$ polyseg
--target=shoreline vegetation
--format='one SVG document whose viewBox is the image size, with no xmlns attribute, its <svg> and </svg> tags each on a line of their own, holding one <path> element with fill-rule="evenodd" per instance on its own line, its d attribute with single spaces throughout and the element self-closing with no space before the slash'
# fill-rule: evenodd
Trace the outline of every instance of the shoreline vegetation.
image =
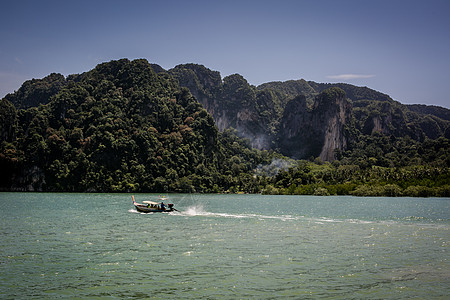
<svg viewBox="0 0 450 300">
<path fill-rule="evenodd" d="M 252 174 L 246 173 L 217 175 L 203 178 L 196 175 L 177 179 L 172 181 L 159 176 L 155 181 L 160 185 L 157 189 L 148 189 L 131 179 L 121 181 L 116 184 L 102 190 L 93 189 L 81 190 L 76 188 L 66 189 L 60 184 L 57 189 L 26 189 L 19 188 L 7 189 L 1 188 L 1 192 L 75 192 L 124 193 L 191 193 L 248 194 L 281 195 L 347 196 L 373 197 L 450 197 L 450 177 L 448 168 L 422 165 L 390 168 L 386 167 L 374 166 L 363 169 L 357 165 L 341 165 L 336 161 L 332 163 L 321 163 L 306 161 L 283 160 L 277 157 L 270 165 L 266 165 L 263 171 L 261 166 Z M 225 188 L 218 185 L 216 181 L 226 184 Z M 279 166 L 281 164 L 290 165 L 289 167 Z M 232 169 L 240 169 L 235 164 Z M 201 185 L 194 187 L 194 182 Z M 112 184 L 114 180 L 106 180 Z M 269 167 L 274 164 L 278 166 Z"/>
<path fill-rule="evenodd" d="M 295 168 L 287 171 L 283 171 L 274 178 L 276 182 L 268 185 L 263 191 L 264 194 L 305 195 L 315 195 L 319 196 L 338 195 L 369 196 L 376 197 L 450 197 L 449 173 L 448 169 L 444 168 L 422 166 L 418 166 L 398 168 L 385 168 L 376 166 L 363 170 L 354 165 L 346 165 L 337 167 L 310 165 L 311 171 L 298 175 L 299 169 Z M 302 184 L 301 181 L 310 181 L 310 183 Z"/>
</svg>

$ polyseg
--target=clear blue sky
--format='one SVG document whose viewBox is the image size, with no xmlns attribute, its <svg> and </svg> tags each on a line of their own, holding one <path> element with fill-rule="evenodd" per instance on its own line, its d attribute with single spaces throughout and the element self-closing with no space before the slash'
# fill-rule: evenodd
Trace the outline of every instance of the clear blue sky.
<svg viewBox="0 0 450 300">
<path fill-rule="evenodd" d="M 361 0 L 233 1 L 199 1 L 193 0 L 129 1 L 83 1 L 45 1 L 0 0 L 0 97 L 17 90 L 25 80 L 44 77 L 54 71 L 66 75 L 88 71 L 99 63 L 122 58 L 144 58 L 167 69 L 183 63 L 197 63 L 220 72 L 222 77 L 239 72 L 253 85 L 271 81 L 282 81 L 301 78 L 318 82 L 344 82 L 360 86 L 366 86 L 387 94 L 403 103 L 418 103 L 450 107 L 450 94 L 447 90 L 450 80 L 450 0 L 374 0 Z"/>
</svg>

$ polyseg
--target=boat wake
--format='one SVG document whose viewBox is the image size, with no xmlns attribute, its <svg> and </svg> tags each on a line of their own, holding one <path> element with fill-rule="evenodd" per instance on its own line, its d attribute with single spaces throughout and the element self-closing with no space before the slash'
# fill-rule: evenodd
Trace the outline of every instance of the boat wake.
<svg viewBox="0 0 450 300">
<path fill-rule="evenodd" d="M 304 217 L 300 216 L 295 217 L 288 215 L 277 216 L 273 216 L 254 214 L 240 214 L 222 213 L 218 213 L 205 211 L 202 205 L 189 206 L 186 210 L 181 212 L 181 215 L 188 216 L 206 216 L 215 217 L 234 218 L 239 219 L 243 218 L 268 219 L 274 219 L 286 221 L 287 220 L 296 220 Z"/>
<path fill-rule="evenodd" d="M 345 223 L 368 224 L 377 223 L 378 221 L 363 220 L 353 219 L 337 219 L 325 217 L 313 217 L 301 215 L 272 215 L 250 214 L 236 214 L 230 213 L 210 212 L 206 211 L 202 205 L 195 205 L 186 208 L 185 210 L 178 212 L 174 212 L 170 213 L 182 216 L 195 216 L 218 217 L 226 218 L 245 219 L 250 219 L 267 220 L 274 219 L 272 220 L 291 221 L 298 221 L 300 220 L 309 222 L 313 224 L 322 225 L 337 223 Z"/>
<path fill-rule="evenodd" d="M 302 221 L 321 226 L 325 226 L 333 224 L 345 223 L 362 224 L 391 224 L 396 221 L 388 220 L 370 220 L 350 219 L 342 218 L 344 219 L 324 217 L 314 217 L 302 215 L 273 215 L 251 214 L 239 214 L 215 212 L 206 211 L 201 203 L 187 207 L 186 209 L 168 212 L 169 215 L 187 217 L 192 217 L 199 216 L 221 218 L 247 219 L 268 220 L 291 221 Z M 145 213 L 141 213 L 134 209 L 129 209 L 127 212 L 141 214 L 147 214 Z"/>
<path fill-rule="evenodd" d="M 189 207 L 185 210 L 181 212 L 182 215 L 193 216 L 205 216 L 214 215 L 214 213 L 212 213 L 205 211 L 202 205 L 194 205 L 196 206 L 191 206 Z"/>
<path fill-rule="evenodd" d="M 344 219 L 339 219 L 324 217 L 315 217 L 300 215 L 273 215 L 251 214 L 239 214 L 216 212 L 210 212 L 205 210 L 202 204 L 197 204 L 187 207 L 186 209 L 173 211 L 168 213 L 169 215 L 178 216 L 191 217 L 198 216 L 222 218 L 247 219 L 269 220 L 292 221 L 304 221 L 319 225 L 325 225 L 340 223 L 366 224 L 381 223 L 379 224 L 386 223 L 390 224 L 394 221 L 383 220 L 385 221 L 375 220 Z M 141 213 L 134 209 L 129 209 L 128 212 L 132 213 L 143 214 L 147 213 Z"/>
</svg>

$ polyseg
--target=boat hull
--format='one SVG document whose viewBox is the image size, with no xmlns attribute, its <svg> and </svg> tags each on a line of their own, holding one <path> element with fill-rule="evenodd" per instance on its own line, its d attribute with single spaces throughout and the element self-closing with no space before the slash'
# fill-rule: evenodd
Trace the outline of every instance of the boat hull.
<svg viewBox="0 0 450 300">
<path fill-rule="evenodd" d="M 165 209 L 163 210 L 159 208 L 153 208 L 145 206 L 137 205 L 135 205 L 135 207 L 138 212 L 149 213 L 167 212 L 170 212 L 174 210 L 172 209 Z"/>
</svg>

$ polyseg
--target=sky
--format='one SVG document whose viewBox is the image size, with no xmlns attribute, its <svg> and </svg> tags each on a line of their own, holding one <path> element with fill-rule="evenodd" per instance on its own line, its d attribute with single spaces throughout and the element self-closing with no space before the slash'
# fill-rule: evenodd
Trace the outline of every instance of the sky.
<svg viewBox="0 0 450 300">
<path fill-rule="evenodd" d="M 450 82 L 450 0 L 324 0 L 224 1 L 184 0 L 143 1 L 133 0 L 122 1 L 108 0 L 47 1 L 0 0 L 0 98 L 17 90 L 24 81 L 34 78 L 42 78 L 52 73 L 79 74 L 90 70 L 100 63 L 123 58 L 133 59 L 144 58 L 167 69 L 186 63 L 201 64 L 212 70 L 219 71 L 223 77 L 237 73 L 243 75 L 252 86 L 267 82 L 304 79 L 324 83 L 342 82 L 371 88 L 387 94 L 401 103 L 436 105 L 450 108 L 450 97 L 446 87 Z"/>
</svg>

